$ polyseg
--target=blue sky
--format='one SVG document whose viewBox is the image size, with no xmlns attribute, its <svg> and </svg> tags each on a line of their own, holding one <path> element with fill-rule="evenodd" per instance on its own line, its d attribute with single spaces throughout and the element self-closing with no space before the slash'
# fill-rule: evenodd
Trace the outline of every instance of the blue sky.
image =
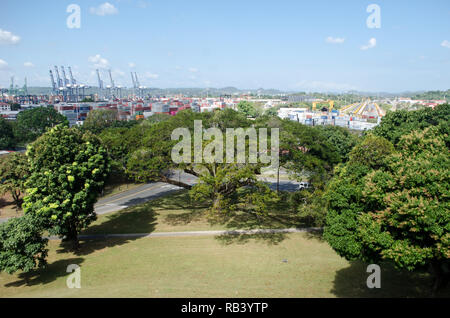
<svg viewBox="0 0 450 318">
<path fill-rule="evenodd" d="M 450 0 L 398 0 L 380 1 L 344 0 L 340 1 L 260 0 L 165 0 L 117 0 L 99 1 L 93 0 L 47 1 L 1 0 L 0 5 L 0 87 L 8 87 L 12 75 L 21 86 L 26 75 L 29 86 L 50 86 L 48 71 L 54 65 L 71 66 L 77 81 L 97 86 L 95 69 L 100 68 L 104 82 L 108 85 L 107 70 L 111 68 L 116 84 L 131 87 L 130 71 L 136 71 L 142 85 L 149 87 L 206 87 L 271 88 L 300 91 L 344 91 L 348 90 L 397 92 L 409 90 L 450 89 Z M 81 9 L 81 29 L 69 29 L 65 23 L 70 14 L 65 11 L 69 4 L 78 4 Z M 367 28 L 366 21 L 370 14 L 365 11 L 369 4 L 378 4 L 381 10 L 381 28 Z M 372 38 L 372 47 L 364 49 Z"/>
</svg>

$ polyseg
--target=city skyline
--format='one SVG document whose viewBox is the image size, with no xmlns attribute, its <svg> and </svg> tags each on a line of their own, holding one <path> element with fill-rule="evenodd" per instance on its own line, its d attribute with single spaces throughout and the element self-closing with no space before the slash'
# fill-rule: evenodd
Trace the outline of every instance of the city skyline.
<svg viewBox="0 0 450 318">
<path fill-rule="evenodd" d="M 71 66 L 77 82 L 97 87 L 96 69 L 100 69 L 107 83 L 109 68 L 117 85 L 132 87 L 130 72 L 137 72 L 142 86 L 162 88 L 191 87 L 236 87 L 240 89 L 276 89 L 284 91 L 378 91 L 391 92 L 437 90 L 446 90 L 450 81 L 450 3 L 446 1 L 419 2 L 397 1 L 393 3 L 386 1 L 347 1 L 343 4 L 320 0 L 313 3 L 294 1 L 255 1 L 218 3 L 202 1 L 174 1 L 170 4 L 154 1 L 75 1 L 52 2 L 2 1 L 0 15 L 0 87 L 9 88 L 11 75 L 20 87 L 27 76 L 29 86 L 51 86 L 48 71 L 55 65 Z M 69 28 L 66 21 L 71 14 L 66 8 L 74 3 L 81 8 L 81 28 Z M 380 27 L 371 28 L 366 24 L 371 13 L 366 10 L 371 3 L 380 6 Z"/>
</svg>

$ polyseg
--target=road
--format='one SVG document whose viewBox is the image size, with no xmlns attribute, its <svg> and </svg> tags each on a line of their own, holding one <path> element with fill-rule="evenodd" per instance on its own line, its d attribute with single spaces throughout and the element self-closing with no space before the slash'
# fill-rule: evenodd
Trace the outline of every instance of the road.
<svg viewBox="0 0 450 318">
<path fill-rule="evenodd" d="M 178 190 L 183 189 L 177 186 L 161 182 L 157 182 L 153 183 L 149 183 L 115 195 L 100 199 L 95 206 L 95 212 L 99 215 L 119 211 L 128 207 L 144 203 L 148 201 L 156 199 Z M 171 177 L 172 179 L 181 181 L 181 182 L 193 185 L 197 182 L 197 177 L 181 172 L 174 172 Z M 283 191 L 294 191 L 298 189 L 298 182 L 292 181 L 281 181 L 280 179 L 279 189 Z M 272 190 L 276 190 L 276 179 L 260 177 L 260 180 L 266 182 Z M 0 218 L 0 223 L 6 222 L 7 218 Z"/>
</svg>

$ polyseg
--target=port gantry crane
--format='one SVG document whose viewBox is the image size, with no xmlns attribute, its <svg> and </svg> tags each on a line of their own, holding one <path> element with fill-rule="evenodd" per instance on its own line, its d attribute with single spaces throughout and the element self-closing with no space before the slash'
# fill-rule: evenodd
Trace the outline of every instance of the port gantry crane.
<svg viewBox="0 0 450 318">
<path fill-rule="evenodd" d="M 72 89 L 72 93 L 74 96 L 74 100 L 77 101 L 79 96 L 79 87 L 76 82 L 76 81 L 73 76 L 72 71 L 70 65 L 68 68 L 71 84 Z"/>
<path fill-rule="evenodd" d="M 66 96 L 66 89 L 62 80 L 59 73 L 58 67 L 55 65 L 54 67 L 55 73 L 57 80 L 57 82 L 59 94 L 62 93 L 63 95 L 64 100 Z"/>
<path fill-rule="evenodd" d="M 68 98 L 71 102 L 73 98 L 73 89 L 66 75 L 66 73 L 64 67 L 65 66 L 61 66 L 62 76 L 63 76 L 64 86 L 66 90 L 66 97 L 68 94 Z"/>
<path fill-rule="evenodd" d="M 103 92 L 103 81 L 101 80 L 100 73 L 98 69 L 96 69 L 97 76 L 98 80 L 99 93 L 97 94 L 99 94 L 99 98 L 102 98 Z"/>
<path fill-rule="evenodd" d="M 109 75 L 111 84 L 110 91 L 110 96 L 111 98 L 115 98 L 116 97 L 115 94 L 115 88 L 116 90 L 115 84 L 113 80 L 111 71 L 109 68 Z"/>
<path fill-rule="evenodd" d="M 58 94 L 58 90 L 57 85 L 55 82 L 54 76 L 53 75 L 52 70 L 49 70 L 50 80 L 51 78 L 52 89 L 53 93 L 57 95 Z"/>
<path fill-rule="evenodd" d="M 131 76 L 134 90 L 133 94 L 140 98 L 142 98 L 143 88 L 145 87 L 140 86 L 139 80 L 138 79 L 136 71 L 135 73 L 131 72 Z"/>
</svg>

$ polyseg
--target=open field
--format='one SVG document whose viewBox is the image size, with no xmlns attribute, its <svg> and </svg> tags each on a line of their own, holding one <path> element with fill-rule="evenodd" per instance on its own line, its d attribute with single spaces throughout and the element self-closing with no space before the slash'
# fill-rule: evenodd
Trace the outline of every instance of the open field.
<svg viewBox="0 0 450 318">
<path fill-rule="evenodd" d="M 76 253 L 69 251 L 58 241 L 49 241 L 48 267 L 28 274 L 0 274 L 0 297 L 408 297 L 429 296 L 431 280 L 428 274 L 397 272 L 387 265 L 382 265 L 382 289 L 370 291 L 366 286 L 366 265 L 359 262 L 351 263 L 338 256 L 318 234 L 299 233 L 283 234 L 270 234 L 168 237 L 152 238 L 117 238 L 83 241 L 80 250 Z M 236 228 L 291 227 L 295 220 L 282 213 L 259 223 L 255 218 L 241 216 L 233 219 L 224 224 L 210 223 L 204 214 L 204 207 L 192 204 L 184 190 L 163 198 L 119 212 L 104 215 L 84 233 L 139 233 L 223 229 Z M 66 269 L 69 264 L 81 265 L 81 289 L 70 289 L 66 287 Z M 448 289 L 437 295 L 449 297 L 450 293 Z"/>
<path fill-rule="evenodd" d="M 349 263 L 335 254 L 328 245 L 318 237 L 302 233 L 285 235 L 273 235 L 237 237 L 193 237 L 145 238 L 133 240 L 118 239 L 83 242 L 80 252 L 76 254 L 64 250 L 58 241 L 50 242 L 49 264 L 47 268 L 28 275 L 29 282 L 27 286 L 23 275 L 14 275 L 0 274 L 0 297 L 405 297 L 428 296 L 429 275 L 421 274 L 395 273 L 390 267 L 382 266 L 382 288 L 378 290 L 370 290 L 365 287 L 367 275 L 364 264 L 358 263 Z M 66 287 L 66 267 L 70 264 L 77 264 L 81 266 L 81 289 L 70 289 Z M 448 289 L 439 295 L 449 297 L 450 293 Z"/>
</svg>

